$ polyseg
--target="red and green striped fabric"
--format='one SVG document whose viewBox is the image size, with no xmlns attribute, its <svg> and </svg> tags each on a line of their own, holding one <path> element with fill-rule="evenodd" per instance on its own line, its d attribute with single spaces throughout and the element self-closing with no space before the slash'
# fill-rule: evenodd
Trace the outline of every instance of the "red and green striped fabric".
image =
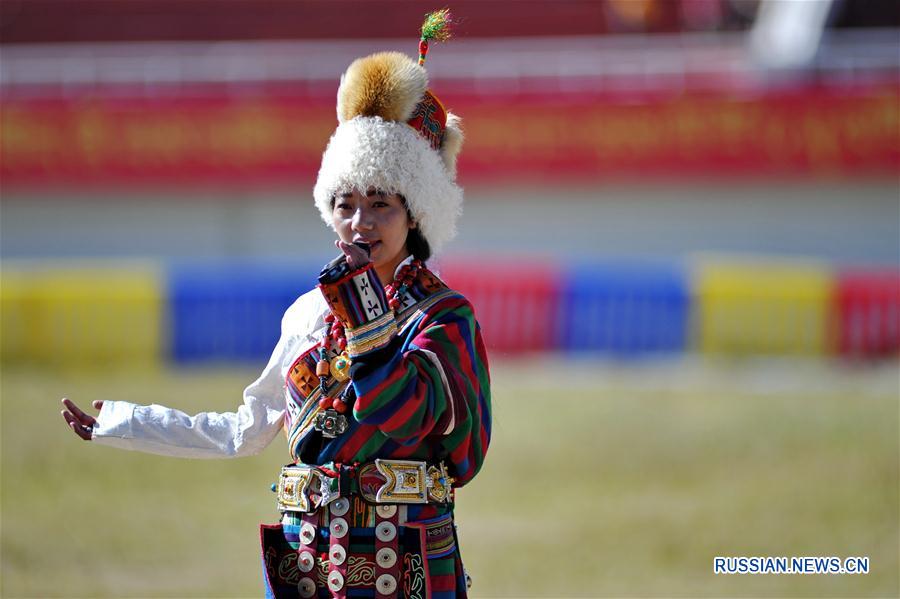
<svg viewBox="0 0 900 599">
<path fill-rule="evenodd" d="M 318 435 L 312 436 L 300 453 L 302 461 L 309 464 L 366 462 L 377 458 L 445 460 L 457 487 L 469 482 L 481 468 L 490 439 L 491 427 L 490 385 L 488 359 L 472 306 L 463 296 L 449 289 L 427 269 L 423 267 L 396 317 L 396 325 L 382 331 L 370 350 L 356 355 L 352 355 L 351 376 L 356 398 L 348 431 L 334 439 L 323 439 Z M 351 277 L 330 285 L 322 285 L 322 290 L 328 298 L 348 297 L 354 284 Z M 346 322 L 348 339 L 354 338 L 354 327 Z M 385 305 L 377 314 L 391 313 Z M 335 314 L 339 315 L 346 310 L 335 309 Z M 366 273 L 370 281 L 375 272 Z M 339 284 L 349 289 L 336 289 Z"/>
</svg>

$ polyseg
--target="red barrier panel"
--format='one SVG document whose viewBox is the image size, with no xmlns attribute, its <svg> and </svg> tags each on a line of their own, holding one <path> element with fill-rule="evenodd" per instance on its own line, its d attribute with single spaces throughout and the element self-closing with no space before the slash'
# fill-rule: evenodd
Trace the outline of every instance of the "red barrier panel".
<svg viewBox="0 0 900 599">
<path fill-rule="evenodd" d="M 845 271 L 839 275 L 836 288 L 835 303 L 837 349 L 841 355 L 859 357 L 871 357 L 897 354 L 900 350 L 900 271 L 894 270 L 879 271 Z"/>
<path fill-rule="evenodd" d="M 478 261 L 441 263 L 439 271 L 441 277 L 448 285 L 464 294 L 473 304 L 487 347 L 494 352 L 515 353 L 546 351 L 554 348 L 557 334 L 560 280 L 557 267 L 550 264 L 525 261 L 518 266 L 508 262 L 488 262 Z"/>
<path fill-rule="evenodd" d="M 895 174 L 900 163 L 900 125 L 896 108 L 899 99 L 895 82 L 849 90 L 811 87 L 743 97 L 728 92 L 619 96 L 601 91 L 487 96 L 448 90 L 441 96 L 447 106 L 464 115 L 468 141 L 459 161 L 462 183 L 495 178 L 644 177 L 666 175 Z M 129 95 L 127 89 L 104 96 L 63 96 L 43 99 L 10 89 L 0 91 L 0 175 L 6 188 L 53 185 L 159 183 L 307 183 L 315 177 L 327 139 L 337 124 L 334 112 L 334 84 L 315 94 L 300 83 L 266 86 L 265 93 L 240 95 L 213 86 L 156 97 Z"/>
</svg>

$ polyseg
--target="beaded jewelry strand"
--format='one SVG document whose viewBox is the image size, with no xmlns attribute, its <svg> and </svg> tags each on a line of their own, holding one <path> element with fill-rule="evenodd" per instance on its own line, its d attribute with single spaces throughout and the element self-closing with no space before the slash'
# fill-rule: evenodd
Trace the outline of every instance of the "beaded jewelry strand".
<svg viewBox="0 0 900 599">
<path fill-rule="evenodd" d="M 401 308 L 401 297 L 406 294 L 416 277 L 422 265 L 421 261 L 416 259 L 403 266 L 394 281 L 385 287 L 385 291 L 390 309 L 396 312 Z"/>
</svg>

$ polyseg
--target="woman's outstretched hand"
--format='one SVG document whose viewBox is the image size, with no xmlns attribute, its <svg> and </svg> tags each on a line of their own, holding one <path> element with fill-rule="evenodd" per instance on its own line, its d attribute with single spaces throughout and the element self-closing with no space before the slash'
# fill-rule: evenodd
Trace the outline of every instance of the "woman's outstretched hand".
<svg viewBox="0 0 900 599">
<path fill-rule="evenodd" d="M 371 261 L 368 252 L 364 249 L 354 244 L 344 242 L 340 240 L 336 240 L 334 245 L 345 254 L 348 266 L 353 270 L 359 269 L 367 264 Z"/>
<path fill-rule="evenodd" d="M 63 397 L 62 402 L 65 407 L 61 414 L 75 434 L 84 440 L 91 440 L 93 427 L 96 423 L 96 419 L 92 416 L 84 412 L 70 400 Z M 95 409 L 100 410 L 104 402 L 100 400 L 96 400 L 91 403 Z"/>
</svg>

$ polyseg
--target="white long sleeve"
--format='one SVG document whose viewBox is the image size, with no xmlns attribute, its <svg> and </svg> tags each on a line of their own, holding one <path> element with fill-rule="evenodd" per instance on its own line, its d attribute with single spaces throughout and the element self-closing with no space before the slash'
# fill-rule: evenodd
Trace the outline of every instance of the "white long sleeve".
<svg viewBox="0 0 900 599">
<path fill-rule="evenodd" d="M 223 458 L 253 455 L 265 449 L 282 428 L 285 406 L 285 377 L 293 359 L 299 352 L 315 343 L 321 326 L 325 305 L 318 290 L 313 290 L 297 300 L 283 316 L 281 336 L 267 365 L 258 379 L 245 389 L 242 403 L 235 412 L 204 412 L 191 416 L 181 411 L 156 404 L 143 406 L 121 401 L 105 401 L 93 432 L 93 441 L 103 445 L 170 456 L 193 458 Z"/>
</svg>

